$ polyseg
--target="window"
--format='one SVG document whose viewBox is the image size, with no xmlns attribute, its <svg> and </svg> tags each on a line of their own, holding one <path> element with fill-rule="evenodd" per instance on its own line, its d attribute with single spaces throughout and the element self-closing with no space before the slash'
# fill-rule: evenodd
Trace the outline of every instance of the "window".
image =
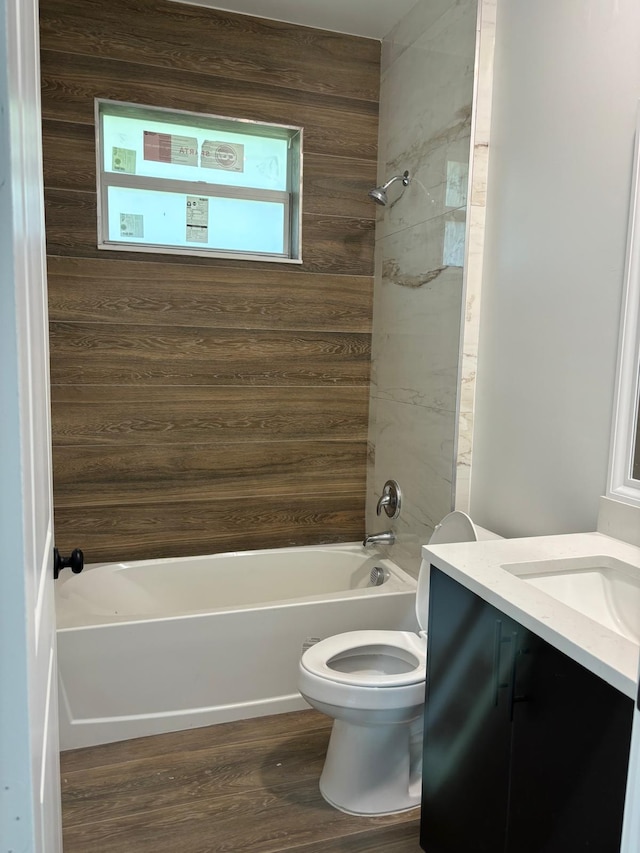
<svg viewBox="0 0 640 853">
<path fill-rule="evenodd" d="M 98 177 L 98 248 L 289 262 L 301 262 L 300 252 L 302 128 L 249 121 L 100 100 L 96 101 Z"/>
</svg>

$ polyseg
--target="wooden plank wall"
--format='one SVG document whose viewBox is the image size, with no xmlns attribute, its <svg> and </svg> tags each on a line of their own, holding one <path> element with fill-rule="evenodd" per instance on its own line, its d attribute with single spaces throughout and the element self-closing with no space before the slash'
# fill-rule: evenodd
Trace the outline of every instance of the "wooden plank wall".
<svg viewBox="0 0 640 853">
<path fill-rule="evenodd" d="M 42 104 L 49 272 L 56 543 L 63 553 L 81 546 L 88 561 L 133 559 L 354 540 L 363 534 L 375 211 L 365 194 L 376 181 L 379 42 L 161 0 L 41 0 Z M 96 250 L 94 97 L 304 126 L 303 265 L 299 266 Z"/>
</svg>

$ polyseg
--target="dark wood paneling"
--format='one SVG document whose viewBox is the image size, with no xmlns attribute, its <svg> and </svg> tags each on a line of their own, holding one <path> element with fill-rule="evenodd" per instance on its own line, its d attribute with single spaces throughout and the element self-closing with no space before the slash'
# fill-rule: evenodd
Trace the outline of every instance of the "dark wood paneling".
<svg viewBox="0 0 640 853">
<path fill-rule="evenodd" d="M 317 784 L 333 720 L 310 710 L 134 740 L 63 753 L 61 757 L 64 853 L 177 853 L 244 853 L 252 849 L 270 853 L 420 853 L 416 811 L 368 818 L 344 814 L 329 806 L 321 797 Z"/>
<path fill-rule="evenodd" d="M 50 320 L 58 322 L 87 322 L 162 325 L 170 318 L 171 326 L 194 326 L 233 329 L 303 329 L 344 331 L 371 334 L 372 282 L 371 277 L 315 274 L 299 272 L 290 284 L 281 268 L 264 270 L 259 277 L 248 277 L 245 270 L 233 267 L 185 266 L 164 263 L 121 261 L 115 264 L 103 254 L 102 258 L 93 260 L 50 256 L 48 268 Z"/>
<path fill-rule="evenodd" d="M 376 210 L 368 196 L 368 191 L 377 184 L 377 164 L 371 160 L 359 160 L 351 158 L 311 154 L 307 154 L 304 159 L 304 209 L 305 213 L 375 220 Z"/>
<path fill-rule="evenodd" d="M 377 103 L 335 96 L 319 95 L 292 89 L 271 89 L 259 83 L 230 80 L 210 73 L 180 72 L 155 67 L 146 71 L 135 63 L 115 62 L 94 57 L 65 54 L 65 61 L 61 63 L 61 55 L 54 51 L 43 51 L 41 57 L 43 86 L 42 93 L 42 110 L 44 118 L 94 125 L 94 98 L 105 98 L 173 109 L 178 109 L 304 127 L 304 150 L 309 153 L 347 156 L 360 159 L 375 159 L 377 150 Z"/>
<path fill-rule="evenodd" d="M 41 0 L 44 163 L 50 286 L 54 484 L 57 544 L 64 549 L 83 543 L 91 560 L 177 555 L 355 539 L 362 537 L 375 213 L 365 194 L 376 181 L 379 42 L 159 0 Z M 97 250 L 94 107 L 94 96 L 173 108 L 304 126 L 303 265 Z"/>
<path fill-rule="evenodd" d="M 271 441 L 236 444 L 212 443 L 200 444 L 109 446 L 54 446 L 54 460 L 56 503 L 58 507 L 110 506 L 125 503 L 161 503 L 231 497 L 241 494 L 254 496 L 285 495 L 290 496 L 302 493 L 332 494 L 341 502 L 345 494 L 361 490 L 365 475 L 366 445 L 365 441 Z"/>
<path fill-rule="evenodd" d="M 207 10 L 194 6 L 148 0 L 47 0 L 41 3 L 41 44 L 44 49 L 170 69 L 175 74 L 182 71 L 208 71 L 230 80 L 251 81 L 270 88 L 283 87 L 307 92 L 378 101 L 380 45 L 378 41 L 215 10 Z"/>
<path fill-rule="evenodd" d="M 355 275 L 373 275 L 374 269 L 373 264 L 375 220 L 365 219 L 356 220 L 338 216 L 318 216 L 304 215 L 303 220 L 303 269 L 323 273 L 341 273 Z"/>
<path fill-rule="evenodd" d="M 299 265 L 287 265 L 287 275 L 292 276 L 298 271 L 334 274 L 372 276 L 375 220 L 355 219 L 341 217 L 302 215 L 302 245 L 303 263 Z M 105 252 L 97 249 L 96 194 L 90 193 L 51 189 L 45 192 L 48 255 L 94 258 L 104 257 Z M 228 267 L 235 263 L 247 270 L 273 269 L 273 262 L 234 261 L 176 254 L 163 256 L 164 263 L 173 263 Z M 113 260 L 155 260 L 156 254 L 108 251 Z"/>
<path fill-rule="evenodd" d="M 43 120 L 42 126 L 43 138 L 43 170 L 45 187 L 52 188 L 74 190 L 92 193 L 96 193 L 96 170 L 97 166 L 95 133 L 93 125 L 87 125 L 63 121 Z"/>
<path fill-rule="evenodd" d="M 86 562 L 116 561 L 161 557 L 183 556 L 259 548 L 272 548 L 357 540 L 362 537 L 365 495 L 363 491 L 343 494 L 337 499 L 334 495 L 301 494 L 294 496 L 278 495 L 203 501 L 180 501 L 162 504 L 137 504 L 102 507 L 94 505 L 77 508 L 57 507 L 55 513 L 56 544 L 63 554 L 78 546 L 83 549 Z"/>
<path fill-rule="evenodd" d="M 367 385 L 369 381 L 370 336 L 339 332 L 231 330 L 187 327 L 74 323 L 51 323 L 50 334 L 51 358 L 51 381 L 56 384 L 87 384 L 212 385 Z"/>
<path fill-rule="evenodd" d="M 79 386 L 52 386 L 53 445 L 104 445 L 121 446 L 139 444 L 155 445 L 217 443 L 287 440 L 323 441 L 328 440 L 366 441 L 368 387 L 300 387 L 284 389 L 268 387 L 244 388 L 231 387 L 193 388 L 176 387 L 171 389 L 130 386 Z"/>
</svg>

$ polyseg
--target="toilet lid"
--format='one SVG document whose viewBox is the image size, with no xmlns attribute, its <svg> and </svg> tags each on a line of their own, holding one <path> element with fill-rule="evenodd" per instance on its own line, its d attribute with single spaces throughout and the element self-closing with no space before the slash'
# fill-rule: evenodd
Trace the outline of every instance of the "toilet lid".
<svg viewBox="0 0 640 853">
<path fill-rule="evenodd" d="M 478 540 L 478 532 L 476 527 L 469 516 L 461 511 L 452 511 L 436 526 L 429 541 L 429 545 L 433 545 L 466 542 L 474 542 Z M 421 628 L 425 631 L 427 624 L 430 568 L 428 562 L 423 561 L 418 578 L 415 603 L 417 620 Z"/>
<path fill-rule="evenodd" d="M 475 525 L 467 514 L 461 511 L 453 511 L 443 518 L 441 522 L 436 526 L 428 543 L 432 545 L 451 543 L 468 542 L 477 541 L 478 537 Z"/>
<path fill-rule="evenodd" d="M 412 632 L 373 630 L 348 632 L 324 639 L 310 647 L 302 656 L 301 665 L 310 672 L 332 681 L 360 686 L 390 687 L 417 683 L 425 680 L 426 666 L 426 642 L 420 637 Z M 381 656 L 388 658 L 389 672 L 382 672 L 378 669 L 369 667 L 366 659 Z"/>
</svg>

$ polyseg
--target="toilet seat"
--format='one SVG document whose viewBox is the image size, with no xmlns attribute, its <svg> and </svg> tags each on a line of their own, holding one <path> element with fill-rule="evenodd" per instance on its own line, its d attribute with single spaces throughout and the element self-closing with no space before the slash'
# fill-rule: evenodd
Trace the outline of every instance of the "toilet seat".
<svg viewBox="0 0 640 853">
<path fill-rule="evenodd" d="M 355 686 L 366 686 L 378 688 L 403 686 L 424 682 L 426 671 L 426 641 L 415 633 L 401 631 L 363 630 L 343 633 L 322 640 L 306 650 L 301 659 L 301 666 L 312 674 L 336 683 Z M 369 656 L 378 660 L 387 657 L 393 671 L 384 673 L 366 666 L 362 669 L 356 669 L 358 659 L 364 659 Z M 350 660 L 355 667 L 349 672 Z M 340 663 L 345 669 L 337 668 Z"/>
</svg>

